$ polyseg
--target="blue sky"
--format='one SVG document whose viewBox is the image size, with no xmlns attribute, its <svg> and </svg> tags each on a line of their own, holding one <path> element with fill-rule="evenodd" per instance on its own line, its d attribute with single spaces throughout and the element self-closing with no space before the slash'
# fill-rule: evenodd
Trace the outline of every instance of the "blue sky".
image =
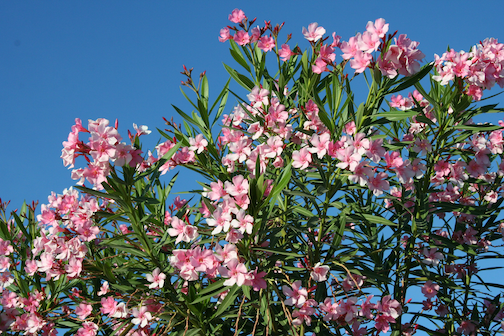
<svg viewBox="0 0 504 336">
<path fill-rule="evenodd" d="M 106 118 L 112 120 L 119 119 L 119 131 L 125 137 L 132 124 L 147 125 L 155 131 L 145 139 L 145 150 L 152 149 L 160 138 L 154 128 L 164 128 L 162 116 L 180 121 L 171 104 L 191 112 L 179 90 L 182 64 L 194 68 L 195 74 L 206 70 L 210 83 L 210 94 L 217 95 L 227 78 L 222 62 L 234 65 L 226 44 L 218 42 L 219 29 L 229 24 L 228 15 L 237 5 L 237 1 L 84 1 L 2 1 L 0 5 L 0 112 L 2 118 L 0 140 L 3 154 L 0 169 L 0 196 L 3 201 L 11 200 L 11 209 L 19 207 L 23 200 L 46 202 L 51 191 L 58 193 L 75 184 L 60 158 L 62 143 L 67 137 L 75 118 L 81 118 L 86 126 L 88 119 Z M 442 54 L 449 45 L 456 50 L 467 49 L 488 36 L 504 40 L 504 27 L 498 14 L 504 11 L 503 1 L 477 1 L 477 8 L 469 1 L 270 1 L 256 0 L 240 6 L 247 16 L 258 18 L 258 24 L 268 19 L 274 24 L 286 21 L 282 37 L 293 32 L 293 40 L 305 48 L 309 44 L 302 39 L 301 28 L 316 21 L 330 33 L 334 31 L 345 40 L 364 29 L 367 22 L 382 17 L 389 23 L 391 31 L 398 31 L 419 42 L 428 62 L 435 53 Z M 489 93 L 498 93 L 497 87 Z M 184 173 L 178 181 L 184 180 Z"/>
</svg>

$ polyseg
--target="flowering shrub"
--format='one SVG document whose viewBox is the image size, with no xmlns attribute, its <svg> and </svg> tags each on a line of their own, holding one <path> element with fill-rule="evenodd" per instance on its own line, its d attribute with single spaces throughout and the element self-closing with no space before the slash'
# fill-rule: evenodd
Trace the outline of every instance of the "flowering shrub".
<svg viewBox="0 0 504 336">
<path fill-rule="evenodd" d="M 7 216 L 3 202 L 0 224 L 0 331 L 5 334 L 78 335 L 371 335 L 390 332 L 394 335 L 493 335 L 499 332 L 504 311 L 499 292 L 504 286 L 484 273 L 500 267 L 504 226 L 502 222 L 503 125 L 475 124 L 472 119 L 484 113 L 501 112 L 496 106 L 476 104 L 494 84 L 504 87 L 504 45 L 492 39 L 485 40 L 466 53 L 450 51 L 421 67 L 424 55 L 406 35 L 389 34 L 389 26 L 383 18 L 367 24 L 365 31 L 344 41 L 334 33 L 330 42 L 324 28 L 313 22 L 301 32 L 310 45 L 308 52 L 281 42 L 279 35 L 283 25 L 254 26 L 241 10 L 234 10 L 228 18 L 235 26 L 222 28 L 219 40 L 230 42 L 231 54 L 242 70 L 224 66 L 233 80 L 247 91 L 243 97 L 227 84 L 211 104 L 207 76 L 203 73 L 196 84 L 189 69 L 184 67 L 184 85 L 195 93 L 192 115 L 174 107 L 184 120 L 184 127 L 166 119 L 167 129 L 160 132 L 167 140 L 145 154 L 141 151 L 140 137 L 151 133 L 146 126 L 135 127 L 127 145 L 107 119 L 90 120 L 86 128 L 78 118 L 61 153 L 64 164 L 73 168 L 80 155 L 88 164 L 71 172 L 79 186 L 51 196 L 36 215 L 35 203 Z M 160 177 L 180 165 L 201 174 L 201 189 L 191 201 L 168 196 L 178 174 L 167 183 Z M 370 89 L 365 103 L 356 103 L 351 87 L 352 82 L 366 76 Z M 227 106 L 230 94 L 238 101 L 232 110 Z M 423 88 L 430 78 L 430 90 Z"/>
</svg>

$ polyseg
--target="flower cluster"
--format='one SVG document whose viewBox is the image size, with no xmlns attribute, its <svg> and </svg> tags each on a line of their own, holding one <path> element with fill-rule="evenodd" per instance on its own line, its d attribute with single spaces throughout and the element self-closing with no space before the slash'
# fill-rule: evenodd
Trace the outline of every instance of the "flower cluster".
<svg viewBox="0 0 504 336">
<path fill-rule="evenodd" d="M 435 64 L 438 75 L 432 77 L 443 85 L 447 85 L 451 81 L 458 79 L 463 81 L 465 93 L 471 96 L 476 100 L 481 100 L 484 89 L 490 89 L 496 84 L 504 89 L 504 44 L 498 43 L 498 39 L 488 38 L 473 47 L 470 52 L 466 52 L 462 51 L 458 52 L 452 49 L 441 56 L 435 55 Z"/>
<path fill-rule="evenodd" d="M 411 336 L 419 329 L 430 334 L 448 333 L 443 327 L 466 335 L 495 332 L 504 316 L 500 296 L 490 299 L 492 283 L 484 281 L 480 260 L 498 256 L 504 225 L 500 219 L 504 177 L 504 127 L 474 124 L 471 118 L 490 108 L 470 108 L 465 100 L 481 98 L 481 91 L 496 84 L 504 86 L 502 45 L 489 38 L 467 53 L 450 51 L 434 62 L 438 73 L 431 82 L 435 95 L 425 92 L 420 83 L 420 62 L 425 56 L 406 35 L 388 34 L 389 26 L 383 18 L 367 24 L 366 30 L 343 42 L 334 32 L 332 43 L 327 43 L 326 30 L 314 22 L 301 30 L 313 53 L 298 58 L 299 50 L 277 42 L 282 25 L 253 26 L 243 11 L 235 8 L 228 19 L 238 26 L 222 28 L 219 41 L 231 40 L 233 57 L 253 75 L 252 81 L 234 70 L 229 74 L 248 91 L 229 115 L 224 113 L 228 92 L 227 86 L 214 104 L 209 104 L 208 83 L 204 72 L 197 87 L 184 66 L 185 86 L 196 92 L 197 102 L 191 102 L 201 115 L 180 113 L 185 120 L 184 130 L 172 121 L 162 134 L 166 139 L 142 157 L 139 136 L 151 133 L 146 126 L 135 127 L 128 146 L 107 119 L 90 120 L 86 129 L 78 118 L 62 151 L 63 163 L 73 169 L 76 157 L 83 156 L 89 165 L 71 172 L 81 186 L 87 180 L 94 188 L 67 189 L 60 196 L 53 193 L 35 216 L 35 205 L 27 206 L 4 221 L 6 205 L 0 201 L 0 333 L 56 335 L 58 329 L 68 328 L 73 335 L 94 336 L 101 332 L 132 336 L 171 334 L 289 334 L 331 332 L 365 336 L 388 332 Z M 196 203 L 177 197 L 169 204 L 169 194 L 177 175 L 166 185 L 160 177 L 177 166 L 190 168 L 205 177 Z M 357 74 L 372 70 L 369 98 L 357 108 L 344 65 L 348 64 Z M 273 79 L 264 66 L 266 53 L 276 53 L 279 75 Z M 417 303 L 408 298 L 412 291 L 424 294 Z M 217 136 L 212 130 L 219 120 L 223 125 Z M 342 61 L 336 62 L 336 47 L 342 51 Z M 87 142 L 79 140 L 80 133 L 90 133 Z M 453 80 L 457 85 L 439 89 Z M 427 325 L 428 319 L 436 322 L 435 328 Z M 414 84 L 417 90 L 406 92 Z"/>
<path fill-rule="evenodd" d="M 68 137 L 68 141 L 63 142 L 62 157 L 65 167 L 74 168 L 75 158 L 79 156 L 84 156 L 88 163 L 87 167 L 72 170 L 72 179 L 79 180 L 77 184 L 82 185 L 86 180 L 90 183 L 97 189 L 103 189 L 101 183 L 106 181 L 106 176 L 110 175 L 110 160 L 118 167 L 126 165 L 134 167 L 143 161 L 140 155 L 143 152 L 131 145 L 121 142 L 122 138 L 119 134 L 116 127 L 111 127 L 107 119 L 100 118 L 95 121 L 89 120 L 87 129 L 83 127 L 80 119 L 75 120 L 76 124 L 72 127 L 72 131 Z M 137 136 L 151 133 L 143 125 L 139 128 L 134 125 L 137 132 Z M 85 143 L 79 139 L 79 133 L 89 133 L 89 141 Z"/>
</svg>

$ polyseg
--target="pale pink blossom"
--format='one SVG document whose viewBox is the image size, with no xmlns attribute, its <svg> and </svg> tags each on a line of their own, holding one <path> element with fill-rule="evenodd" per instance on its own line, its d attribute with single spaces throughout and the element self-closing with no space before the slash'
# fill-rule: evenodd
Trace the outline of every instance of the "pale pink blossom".
<svg viewBox="0 0 504 336">
<path fill-rule="evenodd" d="M 287 299 L 285 302 L 286 305 L 293 306 L 302 307 L 305 302 L 308 298 L 308 293 L 306 289 L 302 288 L 301 287 L 301 282 L 299 279 L 292 284 L 290 289 L 289 286 L 282 286 L 282 290 Z"/>
<path fill-rule="evenodd" d="M 229 20 L 234 23 L 241 23 L 246 17 L 243 11 L 239 9 L 234 9 L 230 15 L 229 16 Z"/>
<path fill-rule="evenodd" d="M 437 248 L 432 248 L 428 249 L 427 247 L 424 247 L 423 252 L 424 257 L 426 257 L 421 261 L 425 264 L 429 265 L 436 266 L 439 264 L 440 260 L 443 260 L 444 256 L 440 251 L 439 253 Z"/>
<path fill-rule="evenodd" d="M 314 281 L 318 282 L 322 282 L 327 280 L 327 273 L 329 272 L 330 268 L 330 267 L 326 265 L 322 265 L 318 262 L 313 268 L 310 274 L 310 275 Z"/>
<path fill-rule="evenodd" d="M 293 162 L 292 163 L 292 167 L 297 168 L 304 170 L 305 169 L 309 166 L 312 161 L 311 153 L 305 148 L 303 148 L 299 151 L 294 151 L 292 155 Z"/>
<path fill-rule="evenodd" d="M 100 288 L 100 289 L 97 294 L 98 296 L 102 296 L 107 294 L 109 291 L 109 285 L 108 281 L 105 281 Z"/>
<path fill-rule="evenodd" d="M 309 25 L 307 30 L 304 26 L 302 32 L 305 38 L 309 41 L 315 42 L 322 38 L 326 31 L 323 27 L 318 27 L 318 23 L 314 22 Z"/>
<path fill-rule="evenodd" d="M 368 22 L 366 26 L 366 30 L 371 33 L 378 35 L 379 38 L 383 38 L 386 34 L 387 33 L 389 28 L 389 24 L 388 23 L 386 24 L 384 19 L 382 18 L 378 18 L 380 19 L 376 19 L 374 23 L 371 21 Z"/>
<path fill-rule="evenodd" d="M 147 281 L 151 282 L 151 284 L 147 285 L 149 289 L 159 288 L 163 288 L 165 279 L 166 279 L 166 275 L 165 274 L 161 272 L 159 268 L 156 268 L 153 272 L 152 274 L 147 274 L 146 277 Z"/>
<path fill-rule="evenodd" d="M 241 287 L 245 282 L 248 276 L 248 272 L 246 267 L 243 263 L 239 263 L 238 259 L 231 259 L 226 265 L 226 267 L 223 266 L 219 267 L 219 272 L 223 278 L 228 278 L 224 283 L 225 286 L 232 286 L 236 284 Z"/>
<path fill-rule="evenodd" d="M 228 40 L 233 39 L 233 38 L 230 34 L 229 28 L 225 27 L 220 30 L 220 34 L 219 39 L 220 42 L 224 42 Z"/>
<path fill-rule="evenodd" d="M 195 138 L 190 137 L 189 139 L 189 143 L 190 145 L 189 150 L 194 151 L 198 154 L 199 154 L 204 151 L 207 145 L 208 145 L 208 141 L 205 139 L 204 139 L 202 134 L 198 134 Z"/>
<path fill-rule="evenodd" d="M 78 307 L 75 309 L 75 313 L 79 318 L 83 320 L 92 313 L 92 306 L 88 304 L 84 303 L 80 303 Z"/>
<path fill-rule="evenodd" d="M 248 33 L 246 31 L 240 30 L 239 32 L 238 30 L 233 38 L 233 39 L 238 45 L 243 46 L 249 43 L 250 41 L 250 37 Z"/>
<path fill-rule="evenodd" d="M 263 51 L 266 52 L 271 51 L 275 46 L 275 40 L 273 37 L 269 36 L 262 36 L 257 44 L 257 47 Z"/>
<path fill-rule="evenodd" d="M 133 128 L 135 129 L 136 133 L 137 136 L 146 135 L 150 134 L 152 131 L 148 130 L 148 126 L 145 125 L 137 126 L 137 124 L 133 123 Z"/>
<path fill-rule="evenodd" d="M 131 321 L 133 324 L 138 325 L 142 328 L 146 326 L 153 317 L 152 317 L 151 313 L 147 311 L 147 307 L 143 305 L 140 309 L 134 308 L 132 310 L 132 314 L 134 317 Z"/>
<path fill-rule="evenodd" d="M 287 44 L 282 44 L 281 48 L 282 49 L 278 50 L 278 55 L 282 61 L 287 61 L 292 56 L 296 54 L 292 52 L 290 48 Z"/>
</svg>

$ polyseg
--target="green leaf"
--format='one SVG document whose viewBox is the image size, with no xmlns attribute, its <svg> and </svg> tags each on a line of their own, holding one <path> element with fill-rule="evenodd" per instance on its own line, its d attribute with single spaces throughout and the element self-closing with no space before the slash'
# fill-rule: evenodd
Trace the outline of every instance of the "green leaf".
<svg viewBox="0 0 504 336">
<path fill-rule="evenodd" d="M 205 125 L 204 124 L 200 124 L 200 122 L 194 119 L 188 115 L 180 109 L 174 105 L 172 103 L 172 107 L 177 111 L 177 113 L 181 116 L 187 121 L 193 125 L 198 127 L 200 130 L 204 130 L 205 129 Z"/>
<path fill-rule="evenodd" d="M 23 233 L 24 237 L 30 237 L 30 236 L 27 231 L 23 223 L 23 222 L 17 214 L 18 213 L 12 212 L 12 216 L 13 216 L 17 226 L 17 228 L 18 226 Z"/>
<path fill-rule="evenodd" d="M 468 130 L 473 131 L 473 133 L 483 132 L 487 132 L 502 129 L 504 128 L 498 125 L 492 125 L 486 124 L 488 125 L 459 125 L 448 128 L 448 130 L 452 129 L 461 130 Z"/>
<path fill-rule="evenodd" d="M 279 195 L 282 191 L 288 184 L 290 180 L 292 163 L 289 163 L 284 169 L 284 171 L 275 184 L 275 185 L 265 201 L 264 204 L 269 204 L 270 200 L 275 199 L 277 195 Z"/>
<path fill-rule="evenodd" d="M 243 87 L 249 91 L 251 91 L 255 85 L 254 84 L 249 78 L 239 73 L 238 72 L 227 65 L 223 63 L 224 66 L 226 70 L 235 81 Z"/>
<path fill-rule="evenodd" d="M 230 52 L 233 58 L 243 67 L 250 73 L 250 68 L 247 62 L 243 56 L 240 50 L 240 49 L 234 40 L 229 40 L 231 45 L 232 49 L 230 49 Z"/>
<path fill-rule="evenodd" d="M 310 218 L 316 215 L 312 213 L 312 212 L 305 208 L 300 206 L 295 206 L 293 209 L 293 211 L 309 218 Z"/>
<path fill-rule="evenodd" d="M 384 112 L 372 115 L 368 117 L 373 119 L 380 118 L 384 118 L 388 120 L 395 121 L 402 120 L 411 117 L 415 116 L 419 113 L 418 112 L 412 111 L 392 111 L 388 112 Z"/>
<path fill-rule="evenodd" d="M 432 70 L 434 63 L 430 63 L 424 66 L 423 66 L 421 70 L 417 73 L 412 76 L 408 77 L 403 77 L 404 81 L 395 87 L 387 91 L 386 94 L 389 94 L 401 91 L 410 87 L 417 83 L 423 78 Z"/>
<path fill-rule="evenodd" d="M 225 279 L 220 279 L 220 280 L 216 282 L 209 285 L 198 292 L 198 298 L 191 303 L 195 304 L 215 295 L 224 291 L 226 287 L 222 284 L 225 282 Z"/>
<path fill-rule="evenodd" d="M 227 101 L 229 93 L 228 88 L 231 79 L 228 79 L 223 89 L 215 101 L 210 110 L 210 114 L 213 111 L 219 101 L 220 101 L 218 111 L 217 109 L 216 115 L 212 124 L 212 128 L 220 118 L 220 117 L 224 111 Z"/>
<path fill-rule="evenodd" d="M 367 214 L 359 214 L 362 216 L 368 221 L 372 223 L 381 224 L 389 226 L 396 226 L 399 225 L 391 221 L 380 216 L 371 215 Z"/>
<path fill-rule="evenodd" d="M 275 254 L 279 254 L 292 257 L 298 258 L 302 258 L 305 256 L 302 254 L 300 254 L 292 252 L 288 252 L 283 250 L 278 250 L 265 248 L 259 247 L 261 248 L 253 248 L 253 250 L 258 251 L 267 252 Z"/>
<path fill-rule="evenodd" d="M 135 247 L 118 240 L 112 241 L 108 240 L 105 240 L 99 244 L 101 245 L 116 249 L 119 251 L 129 253 L 135 255 L 139 257 L 148 258 L 148 254 L 147 253 L 140 250 Z"/>
<path fill-rule="evenodd" d="M 210 129 L 209 114 L 208 108 L 209 94 L 209 87 L 207 77 L 208 76 L 204 75 L 201 80 L 201 84 L 200 97 L 198 100 L 198 110 L 200 113 L 202 119 L 206 127 L 206 129 Z"/>
<path fill-rule="evenodd" d="M 236 284 L 232 287 L 231 287 L 228 293 L 221 303 L 218 307 L 217 310 L 211 318 L 211 320 L 213 320 L 217 318 L 226 311 L 229 307 L 235 300 L 238 294 L 237 292 L 239 288 Z"/>
</svg>

